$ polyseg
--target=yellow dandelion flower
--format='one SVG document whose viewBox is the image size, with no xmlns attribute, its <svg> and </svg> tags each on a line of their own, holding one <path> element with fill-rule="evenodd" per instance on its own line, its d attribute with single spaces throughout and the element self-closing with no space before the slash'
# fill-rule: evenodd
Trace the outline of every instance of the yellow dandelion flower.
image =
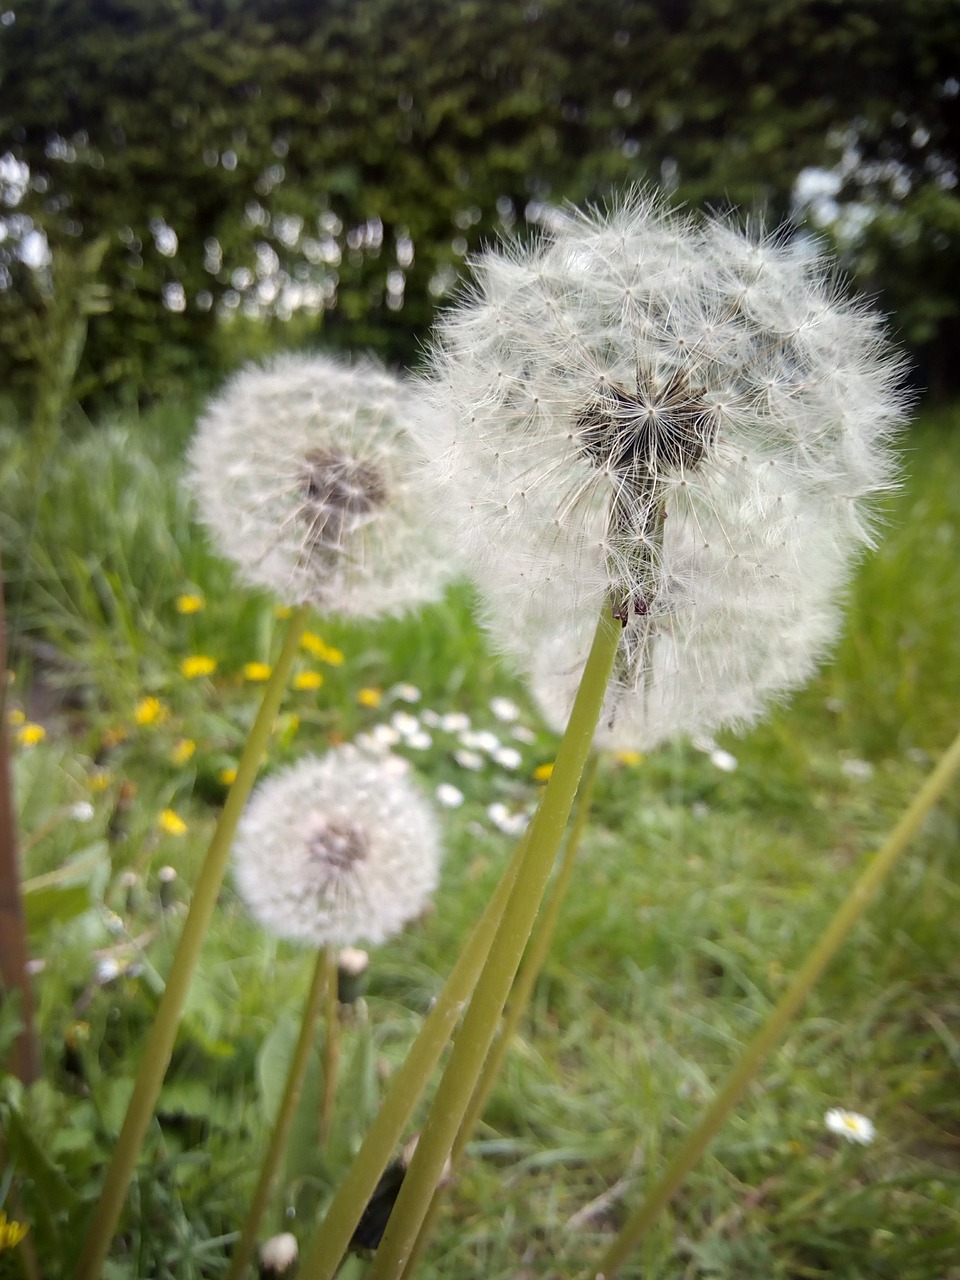
<svg viewBox="0 0 960 1280">
<path fill-rule="evenodd" d="M 546 762 L 536 767 L 533 772 L 533 776 L 536 781 L 546 781 L 551 777 L 554 767 L 554 762 Z"/>
<path fill-rule="evenodd" d="M 220 770 L 218 777 L 221 784 L 228 787 L 232 785 L 236 778 L 238 770 L 234 767 L 227 767 Z"/>
<path fill-rule="evenodd" d="M 19 708 L 11 707 L 8 712 L 8 721 L 11 726 L 16 726 L 23 725 L 26 720 L 26 714 Z"/>
<path fill-rule="evenodd" d="M 297 674 L 294 678 L 292 683 L 295 690 L 307 691 L 319 689 L 325 680 L 321 673 L 314 671 L 304 671 Z"/>
<path fill-rule="evenodd" d="M 245 679 L 252 682 L 263 682 L 268 680 L 271 675 L 272 669 L 270 665 L 262 662 L 249 662 L 243 666 L 243 674 Z"/>
<path fill-rule="evenodd" d="M 643 759 L 642 753 L 631 750 L 621 750 L 614 753 L 614 757 L 617 762 L 625 766 L 635 766 L 641 763 Z"/>
<path fill-rule="evenodd" d="M 181 673 L 187 680 L 210 675 L 216 670 L 217 662 L 214 658 L 204 655 L 190 655 L 181 660 L 179 667 Z"/>
<path fill-rule="evenodd" d="M 134 718 L 137 725 L 142 726 L 147 726 L 161 723 L 167 718 L 168 712 L 166 708 L 159 699 L 153 696 L 143 697 L 137 704 L 134 713 Z"/>
<path fill-rule="evenodd" d="M 87 780 L 88 785 L 93 792 L 103 792 L 108 788 L 112 780 L 112 774 L 108 770 L 97 768 L 90 773 Z"/>
<path fill-rule="evenodd" d="M 24 1239 L 28 1232 L 29 1227 L 14 1220 L 8 1220 L 5 1210 L 0 1210 L 0 1252 L 15 1247 Z"/>
<path fill-rule="evenodd" d="M 165 834 L 173 836 L 181 836 L 187 832 L 187 825 L 181 817 L 172 809 L 164 809 L 158 817 L 158 825 Z"/>
<path fill-rule="evenodd" d="M 328 645 L 315 633 L 305 632 L 301 639 L 301 645 L 306 651 L 319 660 L 334 666 L 341 666 L 344 661 L 344 654 L 338 649 Z"/>
<path fill-rule="evenodd" d="M 176 598 L 175 607 L 178 613 L 186 615 L 196 613 L 202 611 L 205 607 L 205 601 L 203 597 L 197 594 L 183 594 Z"/>
<path fill-rule="evenodd" d="M 174 764 L 179 766 L 188 762 L 192 757 L 196 750 L 196 742 L 191 739 L 185 738 L 179 740 L 171 752 L 171 759 Z"/>
<path fill-rule="evenodd" d="M 380 705 L 382 698 L 382 690 L 372 687 L 365 687 L 357 691 L 357 702 L 362 706 L 370 708 L 376 708 Z"/>
<path fill-rule="evenodd" d="M 292 610 L 291 606 L 282 604 L 277 604 L 274 609 L 275 617 L 279 619 L 288 619 L 292 614 Z"/>
<path fill-rule="evenodd" d="M 25 723 L 17 730 L 16 739 L 19 745 L 26 747 L 30 747 L 34 746 L 42 741 L 46 738 L 46 731 L 43 726 L 32 722 Z"/>
</svg>

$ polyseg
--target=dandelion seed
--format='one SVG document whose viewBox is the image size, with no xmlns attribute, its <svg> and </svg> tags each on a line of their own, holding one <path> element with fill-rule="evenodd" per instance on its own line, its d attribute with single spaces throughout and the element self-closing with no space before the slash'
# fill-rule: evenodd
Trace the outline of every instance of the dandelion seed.
<svg viewBox="0 0 960 1280">
<path fill-rule="evenodd" d="M 268 664 L 261 662 L 247 662 L 242 669 L 244 678 L 250 682 L 263 682 L 268 681 L 272 673 L 272 667 Z"/>
<path fill-rule="evenodd" d="M 204 655 L 190 655 L 181 660 L 179 667 L 181 674 L 187 679 L 193 679 L 210 675 L 216 670 L 217 661 L 211 657 Z"/>
<path fill-rule="evenodd" d="M 389 761 L 366 758 L 353 748 L 343 746 L 323 758 L 309 757 L 260 784 L 241 821 L 234 850 L 234 871 L 238 889 L 253 918 L 278 936 L 315 945 L 352 946 L 361 941 L 378 945 L 422 912 L 437 884 L 440 853 L 438 828 L 432 809 L 405 773 L 389 768 Z"/>
<path fill-rule="evenodd" d="M 45 740 L 47 735 L 46 730 L 41 724 L 27 722 L 20 725 L 16 732 L 16 741 L 20 746 L 30 748 Z"/>
<path fill-rule="evenodd" d="M 769 700 L 806 680 L 838 629 L 837 599 L 856 553 L 872 539 L 866 500 L 892 484 L 895 469 L 890 443 L 903 421 L 902 364 L 886 351 L 880 320 L 863 305 L 842 300 L 826 259 L 810 245 L 737 229 L 721 219 L 685 219 L 635 191 L 605 213 L 558 216 L 543 239 L 480 257 L 473 294 L 441 322 L 424 387 L 425 410 L 414 427 L 483 600 L 493 638 L 519 662 L 552 728 L 565 725 L 601 608 L 611 606 L 624 631 L 597 736 L 599 745 L 643 750 L 679 733 L 694 734 L 755 722 Z"/>
<path fill-rule="evenodd" d="M 182 594 L 176 598 L 175 605 L 176 611 L 181 614 L 186 615 L 194 614 L 205 609 L 205 601 L 203 597 L 197 594 Z"/>
<path fill-rule="evenodd" d="M 302 671 L 295 675 L 292 682 L 294 689 L 300 691 L 314 691 L 320 688 L 324 682 L 324 678 L 321 672 L 310 671 Z"/>
<path fill-rule="evenodd" d="M 134 711 L 134 719 L 137 726 L 145 727 L 161 723 L 167 719 L 169 712 L 159 699 L 153 696 L 148 696 L 141 699 L 137 704 Z"/>
<path fill-rule="evenodd" d="M 873 1123 L 866 1117 L 858 1113 L 841 1108 L 834 1108 L 827 1111 L 824 1118 L 825 1126 L 830 1132 L 843 1137 L 851 1142 L 867 1145 L 874 1140 L 876 1133 Z"/>
<path fill-rule="evenodd" d="M 436 795 L 438 802 L 446 808 L 458 808 L 464 801 L 464 795 L 462 791 L 451 783 L 440 783 L 436 789 Z"/>
<path fill-rule="evenodd" d="M 330 357 L 289 354 L 240 371 L 205 411 L 190 450 L 188 480 L 202 519 L 221 553 L 232 561 L 247 584 L 272 590 L 288 604 L 309 603 L 324 611 L 366 617 L 394 614 L 439 597 L 452 572 L 452 557 L 424 516 L 427 503 L 415 469 L 416 452 L 405 425 L 415 409 L 416 395 L 406 384 L 371 361 L 348 365 Z"/>
<path fill-rule="evenodd" d="M 173 810 L 168 808 L 162 811 L 158 819 L 158 827 L 167 835 L 178 837 L 186 833 L 188 829 L 187 825 L 181 817 Z"/>
</svg>

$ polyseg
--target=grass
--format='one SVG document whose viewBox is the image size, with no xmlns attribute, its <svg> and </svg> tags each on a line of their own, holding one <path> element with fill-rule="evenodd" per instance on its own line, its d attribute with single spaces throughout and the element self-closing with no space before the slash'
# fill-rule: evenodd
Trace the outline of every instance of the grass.
<svg viewBox="0 0 960 1280">
<path fill-rule="evenodd" d="M 907 440 L 904 490 L 889 501 L 885 537 L 851 584 L 846 630 L 833 659 L 811 685 L 746 738 L 721 741 L 739 766 L 729 773 L 686 744 L 601 765 L 593 820 L 553 951 L 422 1271 L 426 1277 L 573 1276 L 597 1258 L 724 1076 L 879 839 L 890 827 L 956 729 L 960 699 L 959 417 L 921 422 Z M 4 555 L 17 710 L 46 729 L 45 740 L 18 749 L 15 762 L 45 1075 L 27 1094 L 5 1079 L 0 1104 L 16 1194 L 45 1278 L 64 1276 L 115 1134 L 201 854 L 259 694 L 242 669 L 275 655 L 282 625 L 272 600 L 239 590 L 205 545 L 176 483 L 190 418 L 166 408 L 155 417 L 72 432 L 43 460 L 12 430 L 0 439 Z M 960 805 L 955 795 L 940 806 L 697 1172 L 623 1274 L 631 1280 L 690 1278 L 957 1280 L 960 1230 L 960 970 L 955 943 Z M 348 1028 L 335 1131 L 325 1154 L 314 1141 L 320 1069 L 311 1069 L 270 1230 L 293 1229 L 304 1242 L 376 1106 L 382 1078 L 398 1062 L 512 849 L 487 808 L 529 809 L 537 797 L 536 771 L 556 750 L 520 686 L 488 652 L 463 589 L 416 619 L 365 627 L 320 618 L 314 629 L 344 657 L 339 665 L 303 651 L 298 669 L 323 675 L 320 690 L 290 690 L 279 715 L 269 767 L 370 730 L 396 713 L 459 712 L 508 741 L 490 698 L 509 695 L 530 732 L 518 767 L 460 768 L 457 734 L 435 726 L 430 748 L 406 751 L 427 788 L 453 782 L 465 800 L 443 814 L 449 851 L 434 914 L 374 955 L 367 1001 Z M 262 935 L 245 917 L 228 883 L 206 945 L 144 1161 L 110 1263 L 110 1279 L 221 1275 L 255 1181 L 313 959 Z M 825 1132 L 823 1112 L 839 1104 L 869 1115 L 879 1132 L 873 1145 L 856 1148 Z M 212 675 L 186 680 L 179 663 L 198 653 L 217 660 Z M 22 1274 L 20 1250 L 0 1254 L 0 1276 Z M 177 612 L 185 592 L 204 598 L 199 613 Z M 363 705 L 359 690 L 379 690 L 380 705 Z M 159 714 L 145 721 L 145 697 L 158 699 Z M 186 825 L 175 835 L 166 810 Z"/>
</svg>

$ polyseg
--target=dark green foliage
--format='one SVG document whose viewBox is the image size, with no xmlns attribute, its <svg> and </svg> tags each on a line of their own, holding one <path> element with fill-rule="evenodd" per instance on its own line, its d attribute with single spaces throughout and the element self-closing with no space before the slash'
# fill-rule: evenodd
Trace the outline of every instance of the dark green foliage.
<svg viewBox="0 0 960 1280">
<path fill-rule="evenodd" d="M 842 198 L 869 198 L 882 208 L 864 250 L 850 262 L 902 309 L 905 338 L 928 347 L 935 382 L 958 311 L 943 264 L 958 253 L 956 179 L 960 110 L 956 81 L 960 12 L 951 0 L 903 5 L 892 0 L 612 3 L 607 0 L 545 0 L 527 5 L 456 0 L 333 0 L 320 6 L 297 0 L 112 0 L 92 6 L 79 0 L 30 0 L 1 31 L 0 150 L 28 164 L 33 183 L 15 209 L 45 229 L 57 260 L 104 235 L 110 239 L 100 277 L 111 311 L 93 318 L 79 386 L 88 393 L 125 382 L 150 395 L 216 376 L 248 354 L 298 342 L 375 349 L 392 361 L 413 362 L 440 297 L 452 286 L 467 250 L 522 221 L 529 200 L 593 199 L 628 181 L 659 180 L 693 203 L 767 208 L 775 218 L 788 213 L 795 175 L 806 166 L 831 166 L 853 146 L 864 163 L 849 170 Z M 0 329 L 10 350 L 4 384 L 29 390 L 42 345 L 56 344 L 13 247 L 24 223 L 0 250 L 12 286 L 0 291 Z M 295 324 L 214 321 L 224 299 L 238 312 L 276 265 L 296 284 L 323 292 L 323 307 L 299 312 Z M 186 310 L 163 309 L 163 290 L 180 284 Z M 158 250 L 164 226 L 176 231 L 177 249 Z"/>
</svg>

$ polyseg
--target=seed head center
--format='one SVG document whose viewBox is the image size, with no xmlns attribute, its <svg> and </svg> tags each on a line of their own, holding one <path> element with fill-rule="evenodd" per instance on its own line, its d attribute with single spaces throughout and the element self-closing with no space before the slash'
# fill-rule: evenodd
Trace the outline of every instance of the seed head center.
<svg viewBox="0 0 960 1280">
<path fill-rule="evenodd" d="M 369 838 L 361 824 L 350 819 L 321 817 L 315 823 L 306 840 L 306 850 L 310 864 L 315 868 L 322 882 L 327 882 L 331 878 L 349 875 L 357 863 L 363 862 L 369 854 Z"/>
<path fill-rule="evenodd" d="M 307 526 L 310 543 L 333 550 L 341 547 L 346 536 L 366 522 L 387 500 L 387 487 L 381 471 L 371 462 L 323 450 L 315 450 L 305 457 L 300 479 L 302 501 L 300 516 Z"/>
<path fill-rule="evenodd" d="M 716 435 L 716 411 L 705 399 L 705 387 L 692 385 L 686 374 L 678 373 L 661 385 L 639 385 L 634 393 L 614 384 L 604 387 L 582 413 L 576 424 L 580 454 L 600 469 L 611 468 L 621 477 L 646 482 L 665 471 L 674 472 L 695 468 L 704 458 Z"/>
</svg>

